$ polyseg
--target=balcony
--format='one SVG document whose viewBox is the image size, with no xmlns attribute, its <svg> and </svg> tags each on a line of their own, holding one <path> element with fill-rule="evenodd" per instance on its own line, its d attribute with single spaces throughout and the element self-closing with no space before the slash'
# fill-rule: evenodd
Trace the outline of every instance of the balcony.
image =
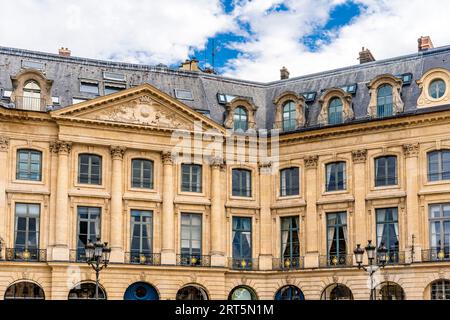
<svg viewBox="0 0 450 320">
<path fill-rule="evenodd" d="M 258 259 L 244 258 L 229 258 L 229 263 L 228 261 L 229 267 L 230 269 L 237 270 L 247 271 L 258 270 Z"/>
<path fill-rule="evenodd" d="M 351 254 L 341 254 L 339 255 L 331 255 L 319 256 L 319 267 L 322 268 L 336 268 L 353 267 L 353 255 Z"/>
<path fill-rule="evenodd" d="M 450 247 L 444 247 L 440 248 L 437 248 L 425 250 L 422 250 L 422 262 L 449 262 L 450 260 Z"/>
<path fill-rule="evenodd" d="M 37 111 L 45 111 L 46 109 L 46 100 L 43 98 L 32 97 L 20 96 L 16 96 L 15 101 L 14 101 L 16 109 L 24 110 Z"/>
<path fill-rule="evenodd" d="M 283 271 L 296 270 L 303 269 L 304 267 L 304 257 L 295 257 L 287 258 L 283 257 L 285 258 L 274 258 L 272 262 L 272 266 L 273 270 Z"/>
<path fill-rule="evenodd" d="M 176 265 L 178 266 L 195 267 L 210 267 L 211 265 L 211 261 L 210 256 L 199 255 L 181 254 L 182 255 L 177 255 Z"/>
<path fill-rule="evenodd" d="M 142 265 L 153 266 L 157 266 L 161 265 L 161 254 L 151 253 L 126 252 L 128 253 L 125 253 L 125 257 L 124 264 Z"/>
<path fill-rule="evenodd" d="M 405 252 L 403 251 L 396 251 L 394 250 L 387 253 L 387 258 L 386 265 L 391 265 L 404 264 L 405 262 Z"/>
<path fill-rule="evenodd" d="M 13 248 L 5 248 L 5 260 L 8 261 L 31 262 L 47 262 L 47 250 L 34 248 L 35 249 Z"/>
</svg>

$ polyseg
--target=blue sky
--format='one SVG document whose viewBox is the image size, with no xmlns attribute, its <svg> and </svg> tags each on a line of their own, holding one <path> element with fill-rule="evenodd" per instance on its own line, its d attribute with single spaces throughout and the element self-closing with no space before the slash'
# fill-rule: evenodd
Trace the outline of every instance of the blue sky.
<svg viewBox="0 0 450 320">
<path fill-rule="evenodd" d="M 450 1 L 434 0 L 202 0 L 95 0 L 16 0 L 2 2 L 2 10 L 9 13 L 0 19 L 0 45 L 56 53 L 61 46 L 68 47 L 74 56 L 153 65 L 161 63 L 177 68 L 181 62 L 190 57 L 196 57 L 204 67 L 212 64 L 212 47 L 216 48 L 215 69 L 224 76 L 260 81 L 278 80 L 280 67 L 286 66 L 293 77 L 357 64 L 358 53 L 362 47 L 369 48 L 377 60 L 417 52 L 417 40 L 420 36 L 429 35 L 436 46 L 450 45 L 450 20 L 448 16 Z"/>
</svg>

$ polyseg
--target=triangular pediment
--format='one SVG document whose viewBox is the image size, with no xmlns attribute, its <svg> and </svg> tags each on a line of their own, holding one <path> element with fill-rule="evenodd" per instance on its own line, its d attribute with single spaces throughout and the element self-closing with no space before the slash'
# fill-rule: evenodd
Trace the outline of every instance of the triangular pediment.
<svg viewBox="0 0 450 320">
<path fill-rule="evenodd" d="M 220 125 L 158 89 L 148 84 L 143 85 L 106 96 L 97 98 L 55 111 L 51 113 L 54 118 L 67 120 L 108 124 L 128 126 L 139 126 L 158 129 L 169 130 L 181 130 L 194 131 L 194 123 L 201 123 L 202 130 L 215 129 L 219 132 L 225 130 Z"/>
</svg>

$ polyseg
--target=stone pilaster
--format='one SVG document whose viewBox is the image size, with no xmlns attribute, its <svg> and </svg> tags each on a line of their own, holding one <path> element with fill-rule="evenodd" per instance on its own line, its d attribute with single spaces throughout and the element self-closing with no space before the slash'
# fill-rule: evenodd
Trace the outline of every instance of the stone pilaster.
<svg viewBox="0 0 450 320">
<path fill-rule="evenodd" d="M 53 248 L 56 243 L 55 224 L 56 226 L 56 213 L 57 191 L 57 187 L 58 165 L 58 158 L 59 146 L 57 141 L 55 141 L 50 143 L 49 150 L 50 148 L 50 168 L 51 166 L 50 173 L 50 200 L 49 211 L 50 215 L 49 226 L 49 246 Z M 52 254 L 52 250 L 48 253 Z"/>
<path fill-rule="evenodd" d="M 226 265 L 226 261 L 224 243 L 223 239 L 226 235 L 223 225 L 225 224 L 224 213 L 224 206 L 222 202 L 221 193 L 222 189 L 221 182 L 221 169 L 224 164 L 223 158 L 217 157 L 210 160 L 211 170 L 211 223 L 210 227 L 211 241 L 211 266 L 218 267 L 223 267 Z"/>
<path fill-rule="evenodd" d="M 124 236 L 123 219 L 123 166 L 123 158 L 126 148 L 119 146 L 113 146 L 110 148 L 112 160 L 111 189 L 111 193 L 110 238 L 111 254 L 110 261 L 119 263 L 124 261 L 123 234 Z"/>
<path fill-rule="evenodd" d="M 272 178 L 271 171 L 272 163 L 267 161 L 259 163 L 260 197 L 260 245 L 259 266 L 260 270 L 272 270 L 272 235 L 271 212 L 271 192 Z"/>
<path fill-rule="evenodd" d="M 162 194 L 163 198 L 162 209 L 162 240 L 161 263 L 164 265 L 172 265 L 176 264 L 175 245 L 175 236 L 174 198 L 174 189 L 175 191 L 173 172 L 173 161 L 171 152 L 162 152 L 163 172 L 163 189 Z"/>
<path fill-rule="evenodd" d="M 1 174 L 0 177 L 0 239 L 6 240 L 6 221 L 7 217 L 6 212 L 6 194 L 7 174 Z M 0 168 L 7 168 L 7 156 L 9 148 L 9 138 L 0 136 Z M 2 256 L 4 250 L 2 250 Z"/>
<path fill-rule="evenodd" d="M 353 167 L 354 199 L 355 197 L 354 210 L 354 223 L 352 228 L 349 228 L 353 234 L 353 240 L 355 244 L 361 244 L 362 248 L 367 244 L 367 240 L 369 240 L 370 236 L 367 231 L 366 199 L 366 170 L 367 150 L 357 150 L 352 152 Z M 349 253 L 352 253 L 353 248 L 349 247 Z"/>
<path fill-rule="evenodd" d="M 317 198 L 317 178 L 318 156 L 314 155 L 315 156 L 309 156 L 304 159 L 304 162 L 306 182 L 305 186 L 306 194 L 306 211 L 305 228 L 306 244 L 305 267 L 308 268 L 313 268 L 318 267 L 319 262 L 318 233 L 318 225 Z"/>
</svg>

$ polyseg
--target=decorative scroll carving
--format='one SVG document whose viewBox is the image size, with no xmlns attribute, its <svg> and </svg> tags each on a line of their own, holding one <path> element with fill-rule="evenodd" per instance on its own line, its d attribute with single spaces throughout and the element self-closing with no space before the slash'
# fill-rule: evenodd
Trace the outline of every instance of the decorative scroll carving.
<svg viewBox="0 0 450 320">
<path fill-rule="evenodd" d="M 71 142 L 61 141 L 58 141 L 54 142 L 53 146 L 51 146 L 52 150 L 52 152 L 57 152 L 60 154 L 68 154 L 70 153 L 72 148 L 72 144 Z"/>
<path fill-rule="evenodd" d="M 172 165 L 173 163 L 172 153 L 169 151 L 163 151 L 161 157 L 162 155 L 162 161 L 164 165 Z"/>
<path fill-rule="evenodd" d="M 224 166 L 224 161 L 223 157 L 217 156 L 213 157 L 212 157 L 209 162 L 211 166 L 211 167 L 216 168 L 222 168 L 223 164 Z"/>
<path fill-rule="evenodd" d="M 111 146 L 110 150 L 112 158 L 115 159 L 122 160 L 125 152 L 126 151 L 126 147 L 118 146 Z"/>
<path fill-rule="evenodd" d="M 0 151 L 7 151 L 9 146 L 9 138 L 5 137 L 0 137 Z"/>
<path fill-rule="evenodd" d="M 367 150 L 363 149 L 364 150 L 358 150 L 352 151 L 352 158 L 354 163 L 363 163 L 366 161 L 367 157 Z"/>
<path fill-rule="evenodd" d="M 417 157 L 419 152 L 419 143 L 416 143 L 412 144 L 407 144 L 403 145 L 403 150 L 406 157 Z"/>
<path fill-rule="evenodd" d="M 305 168 L 309 169 L 313 169 L 317 168 L 318 162 L 319 157 L 316 155 L 312 156 L 309 156 L 304 159 L 304 162 Z"/>
</svg>

